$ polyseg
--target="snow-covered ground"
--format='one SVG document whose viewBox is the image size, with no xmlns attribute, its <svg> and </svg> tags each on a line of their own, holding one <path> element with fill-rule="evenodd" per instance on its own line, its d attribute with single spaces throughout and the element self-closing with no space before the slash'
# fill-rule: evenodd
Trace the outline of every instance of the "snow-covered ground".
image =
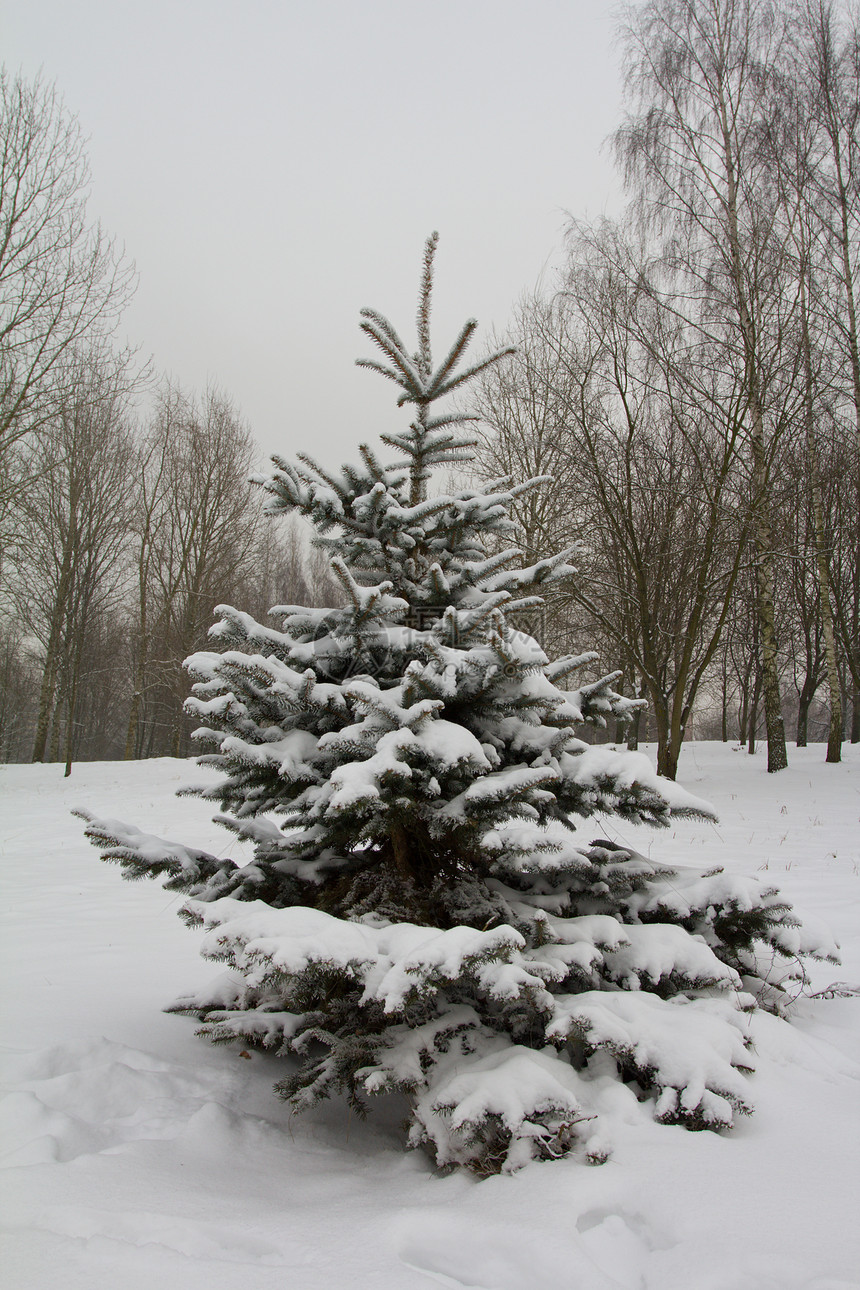
<svg viewBox="0 0 860 1290">
<path fill-rule="evenodd" d="M 11 1290 L 173 1290 L 256 1290 L 278 1285 L 297 1290 L 421 1290 L 432 1285 L 505 1290 L 844 1290 L 860 1285 L 860 997 L 797 1002 L 792 1026 L 761 1013 L 752 1022 L 757 1071 L 749 1087 L 758 1112 L 729 1135 L 695 1134 L 651 1122 L 648 1105 L 626 1098 L 613 1159 L 596 1169 L 568 1159 L 481 1182 L 464 1175 L 436 1176 L 423 1155 L 401 1151 L 401 1108 L 390 1098 L 370 1121 L 357 1121 L 340 1102 L 296 1118 L 270 1092 L 280 1068 L 276 1058 L 209 1046 L 194 1037 L 194 1021 L 160 1011 L 177 995 L 195 990 L 219 970 L 196 957 L 198 937 L 173 916 L 180 901 L 154 884 L 128 884 L 90 848 L 69 809 L 77 805 L 219 853 L 239 844 L 211 823 L 204 804 L 172 796 L 178 786 L 206 778 L 194 764 L 165 760 L 76 766 L 66 781 L 59 766 L 0 766 L 3 991 L 2 1042 L 3 1283 Z M 718 744 L 685 745 L 679 780 L 719 809 L 720 824 L 685 823 L 657 833 L 609 822 L 586 821 L 583 836 L 621 838 L 661 859 L 712 863 L 771 878 L 804 914 L 825 920 L 843 945 L 843 966 L 814 965 L 813 990 L 837 980 L 860 983 L 860 747 L 846 748 L 842 766 L 827 767 L 820 746 L 792 752 L 788 771 L 768 777 L 764 760 Z"/>
</svg>

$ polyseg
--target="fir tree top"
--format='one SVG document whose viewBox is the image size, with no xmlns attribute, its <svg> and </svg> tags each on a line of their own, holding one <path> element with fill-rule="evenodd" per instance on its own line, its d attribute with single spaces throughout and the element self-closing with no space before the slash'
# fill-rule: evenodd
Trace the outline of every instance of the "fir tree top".
<svg viewBox="0 0 860 1290">
<path fill-rule="evenodd" d="M 327 472 L 306 454 L 299 454 L 300 466 L 274 456 L 275 473 L 255 478 L 270 495 L 266 510 L 272 515 L 295 510 L 306 516 L 318 531 L 320 544 L 328 547 L 356 581 L 369 587 L 389 580 L 412 610 L 443 610 L 451 605 L 487 610 L 505 605 L 508 611 L 540 603 L 519 593 L 548 579 L 570 573 L 567 551 L 525 569 L 517 567 L 522 553 L 514 548 L 491 554 L 492 539 L 510 539 L 517 529 L 509 515 L 515 498 L 546 483 L 542 476 L 515 485 L 510 478 L 499 479 L 482 488 L 457 490 L 428 499 L 427 485 L 434 468 L 456 466 L 472 460 L 475 441 L 459 429 L 476 419 L 466 412 L 432 412 L 435 403 L 514 351 L 510 348 L 499 350 L 477 363 L 459 370 L 478 323 L 467 320 L 441 364 L 434 370 L 430 339 L 430 317 L 433 263 L 439 235 L 433 233 L 425 246 L 417 319 L 418 349 L 411 355 L 392 324 L 376 310 L 363 309 L 361 327 L 387 360 L 359 359 L 357 364 L 379 373 L 400 387 L 399 405 L 414 404 L 416 414 L 407 432 L 381 435 L 382 443 L 403 455 L 393 464 L 384 466 L 368 444 L 360 445 L 362 466 L 343 466 L 339 476 Z M 353 590 L 341 564 L 334 568 L 350 595 Z"/>
</svg>

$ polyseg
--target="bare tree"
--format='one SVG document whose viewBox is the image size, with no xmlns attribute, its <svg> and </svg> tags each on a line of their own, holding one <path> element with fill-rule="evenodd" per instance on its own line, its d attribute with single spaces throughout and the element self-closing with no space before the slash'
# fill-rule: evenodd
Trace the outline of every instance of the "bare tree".
<svg viewBox="0 0 860 1290">
<path fill-rule="evenodd" d="M 135 468 L 136 488 L 135 533 L 136 605 L 132 629 L 135 657 L 135 676 L 126 743 L 126 757 L 154 751 L 184 753 L 188 735 L 181 708 L 185 688 L 182 659 L 203 643 L 215 604 L 232 596 L 251 575 L 261 511 L 249 481 L 255 450 L 253 439 L 227 396 L 210 388 L 199 401 L 168 385 L 162 393 Z"/>
<path fill-rule="evenodd" d="M 823 640 L 824 667 L 829 695 L 830 721 L 826 759 L 829 764 L 841 761 L 842 719 L 841 687 L 838 668 L 824 504 L 816 429 L 815 386 L 806 281 L 808 276 L 802 263 L 801 268 L 801 338 L 803 366 L 805 448 L 806 470 L 811 504 L 813 541 L 818 598 L 818 612 Z"/>
<path fill-rule="evenodd" d="M 680 749 L 698 692 L 712 662 L 744 555 L 746 514 L 737 503 L 737 468 L 742 436 L 738 390 L 727 389 L 706 351 L 663 303 L 636 250 L 614 226 L 577 230 L 564 289 L 554 300 L 520 312 L 515 338 L 521 352 L 512 364 L 488 378 L 478 408 L 495 432 L 482 454 L 486 463 L 521 475 L 525 467 L 552 475 L 546 511 L 539 516 L 542 540 L 562 544 L 581 538 L 577 575 L 565 587 L 562 600 L 585 636 L 602 641 L 623 666 L 627 680 L 650 698 L 658 742 L 658 769 L 674 778 Z"/>
<path fill-rule="evenodd" d="M 38 693 L 39 671 L 26 642 L 21 624 L 10 621 L 0 623 L 0 761 L 7 762 L 27 761 L 32 748 L 32 733 L 35 714 L 34 694 Z"/>
<path fill-rule="evenodd" d="M 820 680 L 826 679 L 830 713 L 827 761 L 834 764 L 841 759 L 842 707 L 818 441 L 820 422 L 833 423 L 830 408 L 835 370 L 830 354 L 839 347 L 832 314 L 820 305 L 828 293 L 828 256 L 821 221 L 816 211 L 822 165 L 827 163 L 822 154 L 822 137 L 808 88 L 800 75 L 785 78 L 779 114 L 775 112 L 770 124 L 772 167 L 790 237 L 793 265 L 785 265 L 797 287 L 796 343 L 800 356 L 802 447 L 786 444 L 786 456 L 795 458 L 793 508 L 801 521 L 794 549 L 794 603 L 800 611 L 805 660 L 805 677 L 799 692 L 798 745 L 805 746 L 807 712 Z M 812 601 L 803 591 L 810 549 L 816 592 Z M 808 493 L 809 508 L 802 503 Z"/>
<path fill-rule="evenodd" d="M 805 91 L 802 104 L 808 116 L 807 124 L 817 127 L 824 144 L 804 178 L 815 195 L 809 207 L 825 233 L 824 246 L 839 284 L 843 308 L 834 310 L 831 315 L 841 339 L 850 380 L 850 392 L 858 438 L 860 434 L 860 347 L 858 340 L 856 285 L 860 235 L 860 16 L 856 7 L 837 7 L 825 0 L 800 0 L 794 15 L 795 54 L 797 61 L 796 81 Z"/>
<path fill-rule="evenodd" d="M 89 174 L 83 139 L 76 119 L 68 113 L 54 87 L 37 79 L 31 83 L 0 70 L 0 509 L 20 487 L 21 460 L 15 445 L 52 415 L 65 396 L 60 377 L 75 367 L 63 361 L 94 334 L 110 332 L 134 285 L 133 271 L 98 224 L 88 220 L 86 208 Z"/>
<path fill-rule="evenodd" d="M 159 673 L 166 667 L 166 637 L 173 603 L 185 574 L 184 561 L 167 561 L 170 544 L 171 506 L 170 488 L 176 484 L 177 473 L 172 460 L 181 441 L 185 400 L 179 391 L 166 384 L 161 390 L 149 425 L 136 449 L 133 462 L 134 496 L 131 516 L 134 556 L 134 603 L 130 615 L 133 667 L 132 686 L 125 745 L 125 759 L 131 759 L 140 754 L 139 731 L 148 691 L 155 687 Z"/>
<path fill-rule="evenodd" d="M 743 382 L 745 428 L 750 462 L 758 613 L 769 772 L 788 765 L 779 687 L 778 647 L 774 603 L 774 555 L 769 508 L 769 415 L 773 410 L 773 377 L 780 363 L 779 345 L 793 301 L 786 297 L 784 270 L 787 237 L 762 140 L 778 94 L 785 28 L 779 9 L 767 0 L 651 0 L 642 7 L 627 7 L 623 34 L 628 75 L 638 110 L 616 134 L 615 143 L 628 180 L 637 186 L 642 210 L 666 235 L 676 264 L 687 271 L 689 292 L 711 303 L 711 330 L 723 332 L 727 362 L 737 362 Z"/>
<path fill-rule="evenodd" d="M 41 423 L 32 447 L 31 482 L 21 502 L 21 539 L 16 555 L 14 594 L 21 619 L 41 645 L 42 671 L 32 760 L 45 760 L 50 726 L 54 731 L 53 748 L 58 748 L 61 725 L 65 728 L 65 752 L 68 774 L 74 752 L 74 735 L 80 684 L 85 665 L 88 639 L 96 620 L 120 599 L 125 575 L 126 520 L 130 502 L 131 437 L 125 418 L 130 382 L 125 358 L 101 349 L 67 356 L 62 375 L 63 399 L 51 418 Z"/>
<path fill-rule="evenodd" d="M 825 488 L 826 510 L 829 520 L 829 562 L 836 627 L 852 696 L 852 714 L 850 738 L 853 743 L 860 742 L 860 548 L 858 544 L 858 517 L 860 513 L 860 440 L 837 426 L 837 431 L 824 446 L 822 474 Z"/>
<path fill-rule="evenodd" d="M 829 349 L 839 357 L 833 368 L 833 385 L 842 391 L 851 411 L 856 437 L 856 447 L 860 450 L 860 349 L 857 313 L 857 268 L 860 255 L 860 15 L 855 5 L 837 6 L 822 0 L 802 0 L 795 12 L 795 55 L 798 63 L 797 84 L 806 90 L 801 103 L 810 127 L 815 128 L 822 145 L 805 174 L 807 224 L 819 227 L 822 267 L 830 270 L 829 277 L 821 273 L 814 301 L 817 312 L 824 317 Z M 839 493 L 848 493 L 847 506 L 840 495 L 838 512 L 845 528 L 834 537 L 838 544 L 826 574 L 831 582 L 837 627 L 853 687 L 852 742 L 860 739 L 860 495 L 860 454 L 846 445 L 844 455 L 848 473 L 839 479 Z M 834 744 L 832 703 L 828 761 Z M 815 469 L 812 486 L 821 487 Z M 828 586 L 825 617 L 832 590 Z M 828 660 L 833 691 L 833 664 Z"/>
<path fill-rule="evenodd" d="M 478 476 L 485 480 L 508 477 L 516 481 L 544 475 L 551 482 L 547 487 L 527 493 L 515 501 L 512 512 L 518 526 L 517 540 L 525 564 L 533 563 L 544 551 L 568 546 L 579 538 L 571 503 L 574 478 L 564 432 L 577 399 L 577 378 L 559 341 L 560 315 L 557 302 L 525 296 L 517 307 L 509 335 L 490 338 L 490 349 L 495 351 L 513 339 L 517 347 L 513 364 L 489 368 L 470 395 L 469 410 L 479 418 L 475 423 L 477 450 L 474 466 Z M 553 653 L 565 653 L 576 648 L 577 631 L 568 602 L 562 608 L 562 594 L 556 585 L 544 591 L 544 607 L 539 620 L 528 612 L 520 617 L 521 626 Z M 593 646 L 603 643 L 591 637 Z"/>
</svg>

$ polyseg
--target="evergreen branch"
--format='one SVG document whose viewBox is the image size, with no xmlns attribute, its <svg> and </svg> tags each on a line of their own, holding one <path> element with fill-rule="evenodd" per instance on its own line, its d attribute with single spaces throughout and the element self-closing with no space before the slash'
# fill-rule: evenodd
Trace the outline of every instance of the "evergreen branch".
<svg viewBox="0 0 860 1290">
<path fill-rule="evenodd" d="M 470 571 L 470 580 L 474 585 L 490 574 L 516 561 L 522 554 L 521 550 L 513 547 L 499 552 L 476 565 Z"/>
<path fill-rule="evenodd" d="M 370 447 L 363 443 L 359 445 L 359 451 L 371 475 L 379 482 L 383 483 L 387 483 L 387 473 L 385 468 L 380 465 Z"/>
<path fill-rule="evenodd" d="M 468 369 L 432 391 L 432 398 L 441 397 L 477 376 L 503 358 L 516 353 L 515 347 L 507 347 L 490 356 L 486 359 Z"/>
<path fill-rule="evenodd" d="M 512 614 L 521 611 L 540 607 L 545 604 L 544 598 L 540 596 L 528 596 L 510 600 L 506 604 L 506 614 Z"/>
<path fill-rule="evenodd" d="M 402 386 L 420 394 L 424 385 L 420 372 L 416 370 L 412 360 L 403 349 L 393 344 L 388 335 L 372 321 L 366 320 L 360 324 L 360 328 L 389 359 L 402 375 Z M 370 360 L 356 360 L 358 366 L 367 366 Z"/>
<path fill-rule="evenodd" d="M 417 315 L 417 329 L 421 369 L 425 380 L 429 378 L 432 367 L 430 328 L 430 318 L 433 277 L 433 265 L 439 238 L 438 232 L 434 231 L 427 239 L 424 250 L 421 282 Z"/>
<path fill-rule="evenodd" d="M 588 663 L 595 661 L 598 657 L 597 651 L 591 651 L 578 655 L 570 655 L 562 657 L 550 663 L 546 669 L 546 674 L 553 682 L 557 682 L 571 673 L 580 669 Z"/>
<path fill-rule="evenodd" d="M 439 368 L 432 374 L 431 389 L 439 389 L 448 375 L 457 364 L 467 349 L 478 325 L 477 320 L 469 318 L 463 326 L 460 333 Z"/>
<path fill-rule="evenodd" d="M 332 571 L 341 583 L 351 600 L 356 611 L 361 610 L 362 604 L 361 589 L 353 577 L 345 563 L 340 557 L 332 557 L 331 566 Z"/>
<path fill-rule="evenodd" d="M 238 868 L 232 859 L 215 857 L 203 851 L 167 841 L 112 819 L 100 819 L 84 808 L 76 808 L 71 813 L 86 822 L 85 836 L 104 853 L 103 858 L 121 865 L 125 872 L 123 876 L 131 880 L 168 874 L 168 882 L 163 885 L 171 889 L 189 892 L 200 888 L 214 877 Z"/>
<path fill-rule="evenodd" d="M 360 316 L 372 322 L 381 333 L 388 337 L 389 341 L 403 354 L 407 353 L 406 346 L 389 320 L 379 312 L 371 308 L 362 308 L 360 312 Z"/>
<path fill-rule="evenodd" d="M 342 482 L 338 480 L 327 472 L 307 453 L 300 451 L 297 456 L 307 467 L 317 475 L 319 480 L 323 482 L 337 494 L 341 501 L 347 501 L 349 496 L 348 490 L 344 488 Z"/>
<path fill-rule="evenodd" d="M 402 388 L 403 384 L 403 379 L 398 373 L 384 366 L 383 364 L 371 359 L 355 359 L 355 365 L 359 367 L 368 369 L 376 372 L 397 384 Z"/>
<path fill-rule="evenodd" d="M 426 418 L 425 425 L 428 430 L 437 430 L 449 425 L 472 423 L 478 422 L 482 419 L 476 414 L 464 412 L 451 412 L 449 413 L 441 413 L 437 416 Z M 472 440 L 463 440 L 461 446 L 468 446 L 472 447 L 477 445 L 478 439 Z"/>
</svg>

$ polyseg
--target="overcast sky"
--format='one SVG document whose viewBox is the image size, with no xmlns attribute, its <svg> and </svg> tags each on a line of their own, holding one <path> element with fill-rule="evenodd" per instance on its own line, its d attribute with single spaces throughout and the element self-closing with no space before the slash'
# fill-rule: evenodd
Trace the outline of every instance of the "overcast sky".
<svg viewBox="0 0 860 1290">
<path fill-rule="evenodd" d="M 604 0 L 138 0 L 0 0 L 2 55 L 8 70 L 54 79 L 88 137 L 93 181 L 90 210 L 136 262 L 140 287 L 122 323 L 130 341 L 187 389 L 216 381 L 239 406 L 265 452 L 309 450 L 330 466 L 354 455 L 358 442 L 406 424 L 387 383 L 352 364 L 370 349 L 356 326 L 362 305 L 378 308 L 411 340 L 422 243 L 432 229 L 440 230 L 433 335 L 440 354 L 459 324 L 474 315 L 485 338 L 491 325 L 504 326 L 514 302 L 557 262 L 567 213 L 592 217 L 619 207 L 619 189 L 603 141 L 621 117 L 621 88 L 613 37 L 613 5 Z"/>
</svg>

